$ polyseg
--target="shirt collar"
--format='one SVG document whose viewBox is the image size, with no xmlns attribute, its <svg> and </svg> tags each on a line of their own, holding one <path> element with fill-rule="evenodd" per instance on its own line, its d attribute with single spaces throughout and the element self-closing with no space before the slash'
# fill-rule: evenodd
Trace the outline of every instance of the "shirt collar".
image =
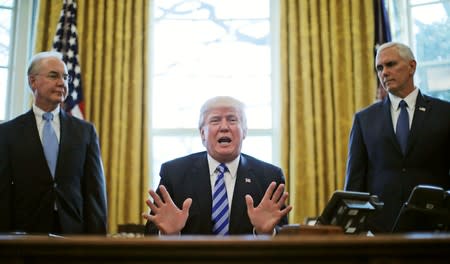
<svg viewBox="0 0 450 264">
<path fill-rule="evenodd" d="M 35 116 L 41 119 L 43 118 L 43 114 L 46 113 L 46 112 L 37 106 L 33 103 L 33 106 L 32 106 Z M 51 112 L 55 118 L 56 117 L 59 115 L 60 110 L 60 106 L 59 105 Z"/>
<path fill-rule="evenodd" d="M 232 161 L 228 163 L 225 163 L 232 178 L 235 178 L 237 173 L 237 169 L 240 161 L 240 156 L 239 154 L 237 158 Z M 210 156 L 209 153 L 207 155 L 208 163 L 210 174 L 210 176 L 214 175 L 215 171 L 216 171 L 217 167 L 220 163 Z"/>
<path fill-rule="evenodd" d="M 400 101 L 403 100 L 407 103 L 409 109 L 415 109 L 415 106 L 419 90 L 419 89 L 415 87 L 415 89 L 409 94 L 405 98 L 401 98 L 394 95 L 390 93 L 388 93 L 389 98 L 391 103 L 391 106 L 394 111 L 398 110 Z"/>
</svg>

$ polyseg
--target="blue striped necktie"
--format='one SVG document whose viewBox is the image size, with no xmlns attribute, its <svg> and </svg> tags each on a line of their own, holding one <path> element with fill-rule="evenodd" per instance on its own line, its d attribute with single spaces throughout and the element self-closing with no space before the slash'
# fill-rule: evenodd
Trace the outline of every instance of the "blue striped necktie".
<svg viewBox="0 0 450 264">
<path fill-rule="evenodd" d="M 42 134 L 42 142 L 45 156 L 50 170 L 53 177 L 55 176 L 55 172 L 58 152 L 59 146 L 58 140 L 55 132 L 50 122 L 53 120 L 53 115 L 50 111 L 43 114 L 43 118 L 45 121 Z"/>
<path fill-rule="evenodd" d="M 409 135 L 409 115 L 407 109 L 407 103 L 403 100 L 401 100 L 399 104 L 400 109 L 401 108 L 399 116 L 396 127 L 396 136 L 399 144 L 401 148 L 403 154 L 405 154 Z"/>
<path fill-rule="evenodd" d="M 214 187 L 213 194 L 212 211 L 213 233 L 217 235 L 228 235 L 229 225 L 229 208 L 225 183 L 224 178 L 224 173 L 228 170 L 225 164 L 221 163 L 217 168 L 217 171 L 219 171 Z"/>
</svg>

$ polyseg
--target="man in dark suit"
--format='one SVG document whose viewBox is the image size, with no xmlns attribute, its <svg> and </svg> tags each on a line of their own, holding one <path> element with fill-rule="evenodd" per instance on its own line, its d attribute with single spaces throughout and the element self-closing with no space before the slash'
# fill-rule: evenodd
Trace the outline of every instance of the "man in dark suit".
<svg viewBox="0 0 450 264">
<path fill-rule="evenodd" d="M 373 232 L 391 232 L 401 208 L 409 196 L 413 188 L 419 184 L 436 185 L 446 190 L 450 189 L 450 103 L 422 94 L 419 89 L 415 87 L 413 78 L 416 68 L 416 62 L 413 54 L 409 47 L 403 44 L 391 42 L 381 45 L 376 56 L 376 68 L 378 77 L 388 95 L 383 101 L 378 102 L 355 114 L 353 125 L 350 137 L 346 177 L 345 190 L 352 191 L 368 192 L 378 196 L 385 205 L 382 210 L 369 219 L 369 226 Z M 401 120 L 405 120 L 404 127 Z"/>
<path fill-rule="evenodd" d="M 193 154 L 170 161 L 162 165 L 160 173 L 161 181 L 157 192 L 148 191 L 154 202 L 146 201 L 152 213 L 144 213 L 143 217 L 148 220 L 146 227 L 147 234 L 269 234 L 274 234 L 279 226 L 287 224 L 287 215 L 293 207 L 284 205 L 288 195 L 284 190 L 284 177 L 281 169 L 252 157 L 241 153 L 242 143 L 246 136 L 247 130 L 247 123 L 243 103 L 231 97 L 219 96 L 207 100 L 201 109 L 199 124 L 199 129 L 202 141 L 207 151 Z M 226 166 L 224 177 L 225 187 L 225 205 L 227 209 L 216 215 L 225 215 L 222 221 L 216 221 L 214 214 L 216 201 L 221 199 L 213 198 L 220 172 L 215 169 L 221 164 Z"/>
<path fill-rule="evenodd" d="M 54 233 L 59 234 L 106 234 L 107 222 L 107 212 L 105 182 L 97 135 L 93 125 L 73 117 L 62 111 L 60 106 L 67 96 L 69 79 L 67 68 L 60 53 L 52 52 L 43 52 L 35 55 L 32 59 L 28 69 L 28 81 L 34 97 L 32 109 L 26 113 L 10 121 L 0 124 L 0 213 L 0 232 L 24 232 L 34 234 Z M 49 130 L 54 140 L 56 147 L 53 154 L 56 159 L 53 163 L 47 153 L 47 145 L 45 138 L 47 121 Z M 53 120 L 46 121 L 42 117 L 47 113 L 53 113 Z"/>
</svg>

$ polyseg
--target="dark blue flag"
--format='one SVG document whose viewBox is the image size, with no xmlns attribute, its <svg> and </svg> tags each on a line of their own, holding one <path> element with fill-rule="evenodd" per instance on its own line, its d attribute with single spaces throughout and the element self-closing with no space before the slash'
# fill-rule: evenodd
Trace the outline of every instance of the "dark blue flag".
<svg viewBox="0 0 450 264">
<path fill-rule="evenodd" d="M 384 0 L 374 0 L 375 18 L 375 37 L 374 54 L 376 54 L 378 48 L 381 44 L 392 41 L 389 19 L 386 8 Z M 381 100 L 385 98 L 386 92 L 379 82 L 378 84 L 377 91 L 377 99 Z"/>
</svg>

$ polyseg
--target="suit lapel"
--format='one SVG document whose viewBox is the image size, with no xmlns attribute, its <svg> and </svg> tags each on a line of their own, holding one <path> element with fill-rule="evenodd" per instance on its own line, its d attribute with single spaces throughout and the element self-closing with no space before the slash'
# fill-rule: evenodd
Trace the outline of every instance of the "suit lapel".
<svg viewBox="0 0 450 264">
<path fill-rule="evenodd" d="M 387 98 L 384 100 L 382 108 L 383 108 L 383 115 L 385 119 L 382 124 L 386 127 L 382 130 L 385 131 L 389 131 L 388 136 L 389 140 L 399 153 L 403 153 L 402 152 L 400 145 L 397 140 L 395 132 L 393 125 L 393 122 L 391 112 L 391 103 L 388 95 Z"/>
<path fill-rule="evenodd" d="M 245 201 L 245 195 L 249 194 L 256 200 L 259 195 L 263 194 L 266 190 L 262 190 L 258 180 L 255 175 L 253 170 L 243 155 L 241 155 L 239 166 L 237 171 L 236 180 L 233 196 L 233 200 L 232 205 L 230 219 L 230 233 L 235 233 L 243 223 L 244 219 L 248 218 L 246 202 Z M 258 201 L 253 201 L 256 203 Z"/>
<path fill-rule="evenodd" d="M 21 124 L 20 125 L 23 132 L 23 138 L 26 144 L 32 147 L 32 150 L 39 152 L 39 155 L 45 158 L 41 142 L 39 136 L 39 134 L 36 123 L 36 120 L 34 116 L 34 113 L 31 109 L 30 111 L 26 113 L 25 118 Z"/>
<path fill-rule="evenodd" d="M 47 163 L 37 127 L 36 122 L 35 116 L 33 110 L 26 113 L 22 123 L 20 124 L 23 135 L 23 144 L 25 144 L 25 149 L 28 149 L 32 154 L 32 156 L 37 157 L 35 161 L 43 164 L 43 167 L 47 168 L 48 177 L 52 177 Z"/>
<path fill-rule="evenodd" d="M 198 159 L 194 161 L 194 165 L 191 172 L 189 176 L 187 176 L 191 178 L 187 182 L 192 185 L 193 195 L 193 203 L 196 203 L 198 205 L 201 215 L 211 215 L 212 211 L 212 194 L 210 181 L 209 168 L 207 160 L 207 155 L 205 151 L 203 156 L 202 154 Z M 212 223 L 209 229 L 212 230 Z"/>
<path fill-rule="evenodd" d="M 60 119 L 60 138 L 57 163 L 55 173 L 55 178 L 57 178 L 58 177 L 62 162 L 62 153 L 65 153 L 70 146 L 70 139 L 73 138 L 72 131 L 73 131 L 70 127 L 70 121 L 68 116 L 61 108 L 60 115 L 59 113 Z"/>
<path fill-rule="evenodd" d="M 408 153 L 415 144 L 415 143 L 418 139 L 420 137 L 420 133 L 425 127 L 424 122 L 426 121 L 427 117 L 430 112 L 432 107 L 429 101 L 429 100 L 422 95 L 420 91 L 419 92 L 416 101 L 416 107 L 415 107 L 413 119 L 408 140 L 407 148 L 406 152 Z"/>
</svg>

